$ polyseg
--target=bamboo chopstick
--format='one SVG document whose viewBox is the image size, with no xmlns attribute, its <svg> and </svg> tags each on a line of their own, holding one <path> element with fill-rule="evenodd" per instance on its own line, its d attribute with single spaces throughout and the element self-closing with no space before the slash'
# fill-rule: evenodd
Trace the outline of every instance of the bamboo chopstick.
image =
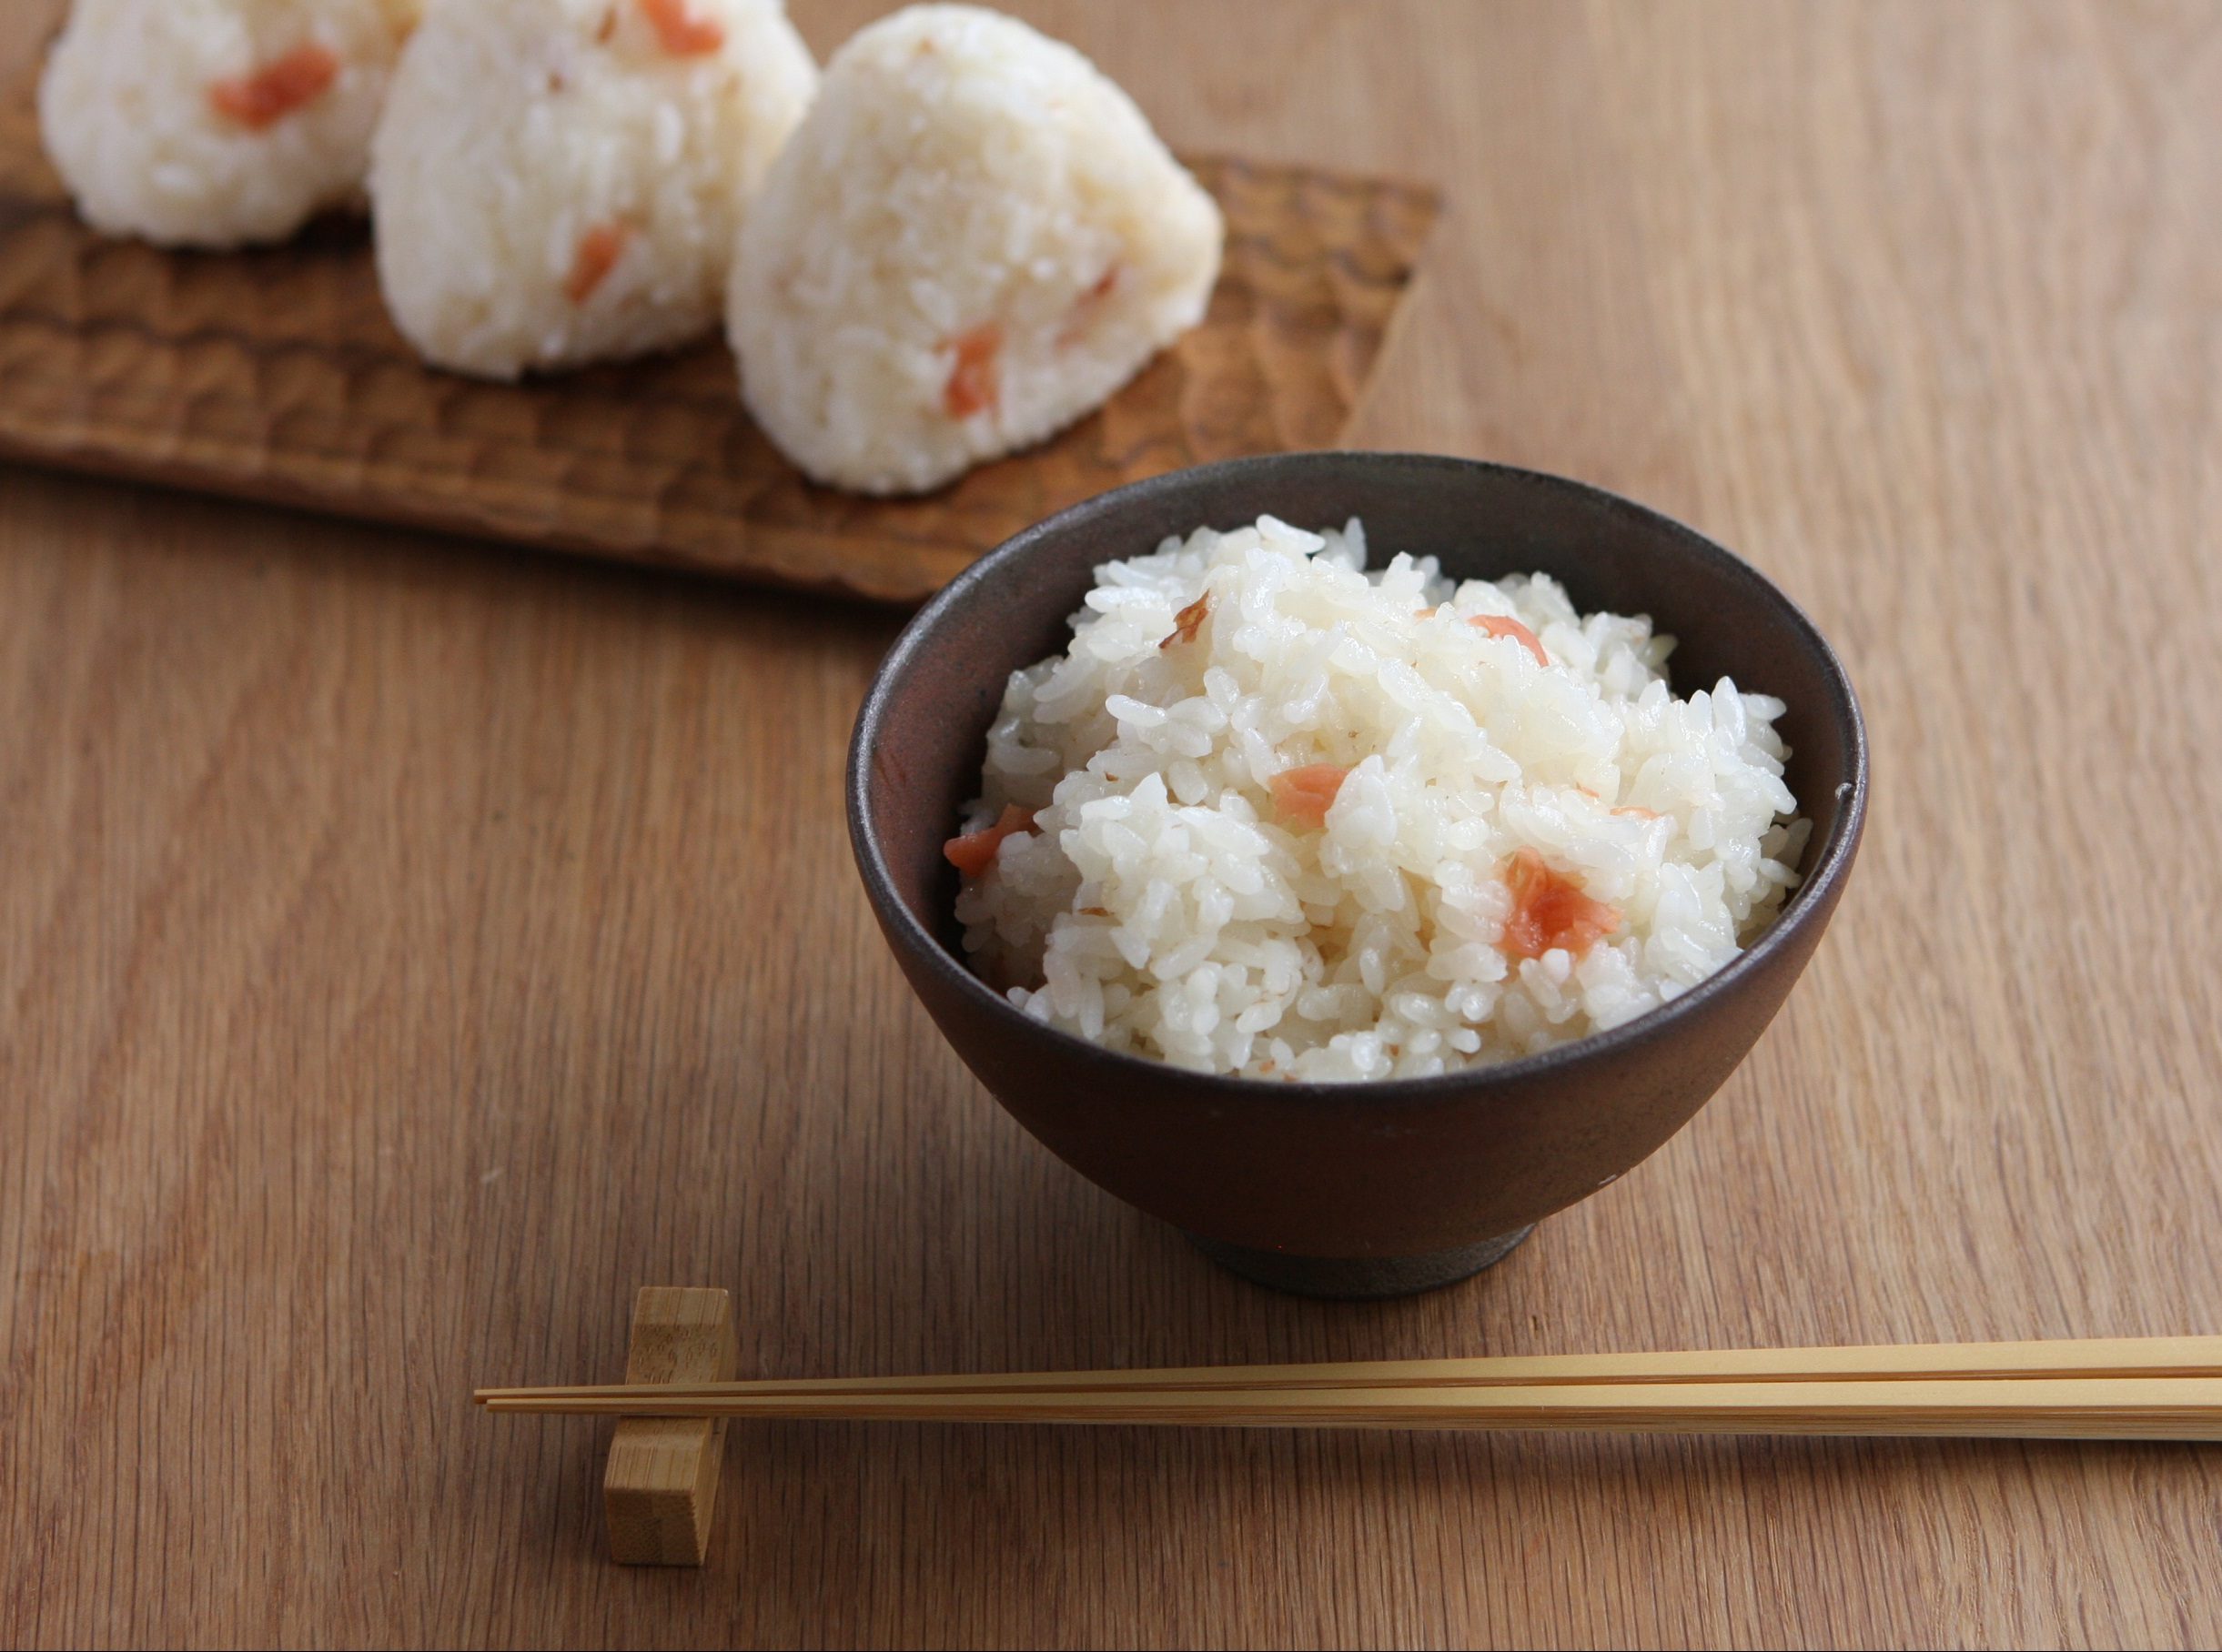
<svg viewBox="0 0 2222 1652">
<path fill-rule="evenodd" d="M 1513 1387 L 1571 1385 L 1710 1384 L 1726 1382 L 1799 1383 L 2055 1378 L 2222 1377 L 2222 1335 L 1675 1352 L 1007 1374 L 798 1379 L 659 1385 L 653 1392 L 663 1397 L 956 1396 L 997 1394 L 1124 1394 L 1167 1391 L 1237 1393 L 1342 1388 Z M 550 1410 L 547 1401 L 623 1399 L 642 1394 L 639 1386 L 601 1385 L 555 1388 L 481 1388 L 473 1398 L 493 1410 Z"/>
<path fill-rule="evenodd" d="M 1646 1384 L 1589 1383 L 1521 1386 L 1363 1387 L 1241 1391 L 1166 1389 L 1124 1392 L 1018 1391 L 964 1394 L 682 1395 L 643 1385 L 613 1395 L 581 1396 L 575 1389 L 510 1395 L 487 1405 L 498 1411 L 787 1419 L 1521 1430 L 1571 1429 L 1633 1433 L 1742 1433 L 2196 1440 L 2222 1440 L 2222 1377 L 2165 1376 Z"/>
<path fill-rule="evenodd" d="M 506 1413 L 871 1420 L 1703 1432 L 2222 1440 L 2222 1337 L 2178 1337 L 1439 1360 L 972 1375 L 481 1389 L 473 1396 L 490 1410 Z"/>
</svg>

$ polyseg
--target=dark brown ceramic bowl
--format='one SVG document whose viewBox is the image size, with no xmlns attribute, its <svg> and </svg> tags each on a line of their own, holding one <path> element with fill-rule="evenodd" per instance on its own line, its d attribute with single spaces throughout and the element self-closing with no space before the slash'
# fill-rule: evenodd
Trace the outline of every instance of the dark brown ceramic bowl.
<svg viewBox="0 0 2222 1652">
<path fill-rule="evenodd" d="M 1853 689 L 1830 647 L 1803 613 L 1753 569 L 1700 534 L 1627 500 L 1565 479 L 1480 462 L 1397 454 L 1317 452 L 1236 460 L 1163 476 L 1102 495 L 1022 533 L 961 575 L 920 612 L 886 657 L 858 718 L 847 776 L 853 846 L 872 904 L 907 978 L 962 1059 L 1015 1116 L 1071 1167 L 1120 1197 L 1184 1229 L 1211 1255 L 1259 1282 L 1322 1295 L 1386 1295 L 1447 1284 L 1496 1260 L 1540 1219 L 1593 1193 L 1646 1158 L 1687 1122 L 1744 1057 L 1805 966 L 1840 897 L 1860 839 L 1869 781 L 1864 732 Z M 1669 666 L 1677 692 L 1710 686 L 1722 675 L 1787 701 L 1788 784 L 1814 824 L 1800 887 L 1775 924 L 1732 964 L 1671 1004 L 1611 1032 L 1504 1064 L 1430 1078 L 1355 1084 L 1302 1084 L 1201 1075 L 1102 1048 L 1028 1020 L 967 970 L 952 911 L 957 879 L 941 850 L 979 785 L 986 733 L 1011 671 L 1061 650 L 1095 568 L 1204 525 L 1231 530 L 1264 512 L 1306 528 L 1361 518 L 1377 560 L 1392 550 L 1434 555 L 1455 579 L 1542 569 L 1564 583 L 1581 609 L 1648 614 L 1680 642 Z"/>
</svg>

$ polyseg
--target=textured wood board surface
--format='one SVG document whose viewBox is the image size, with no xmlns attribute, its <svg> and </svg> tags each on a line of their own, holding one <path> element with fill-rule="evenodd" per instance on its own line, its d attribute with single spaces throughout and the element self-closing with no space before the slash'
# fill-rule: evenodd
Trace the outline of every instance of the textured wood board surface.
<svg viewBox="0 0 2222 1652">
<path fill-rule="evenodd" d="M 2222 7 L 1997 0 L 1652 5 L 1547 0 L 1024 0 L 1025 14 L 1101 62 L 1184 151 L 1281 155 L 1456 186 L 1352 439 L 1499 458 L 1595 480 L 1687 519 L 1758 561 L 1839 645 L 1868 712 L 1877 781 L 1863 861 L 1810 972 L 1730 1085 L 1669 1146 L 1470 1284 L 1403 1303 L 1313 1304 L 1248 1288 L 1067 1171 L 996 1108 L 944 1044 L 895 969 L 850 865 L 840 791 L 844 737 L 900 616 L 892 609 L 536 554 L 473 554 L 420 534 L 0 462 L 0 1638 L 25 1646 L 2209 1647 L 2222 1637 L 2222 1448 L 2177 1446 L 736 1425 L 707 1567 L 651 1574 L 610 1563 L 600 1497 L 606 1426 L 477 1415 L 472 1385 L 594 1377 L 622 1358 L 638 1285 L 684 1281 L 732 1290 L 744 1375 L 875 1374 L 2222 1330 Z M 888 0 L 793 0 L 822 55 Z M 25 5 L 0 3 L 0 59 L 28 45 Z"/>
<path fill-rule="evenodd" d="M 384 314 L 361 222 L 322 222 L 288 247 L 227 255 L 177 253 L 98 237 L 78 223 L 40 148 L 27 89 L 0 115 L 0 454 L 540 546 L 903 601 L 926 596 L 980 554 L 1043 516 L 1121 483 L 1207 459 L 1338 442 L 1411 277 L 1438 206 L 1429 188 L 1299 167 L 1205 157 L 1189 162 L 1227 215 L 1227 260 L 1206 318 L 1095 414 L 1055 438 L 915 500 L 870 500 L 811 485 L 768 443 L 740 407 L 731 354 L 716 340 L 662 358 L 509 386 L 480 383 L 421 366 Z"/>
</svg>

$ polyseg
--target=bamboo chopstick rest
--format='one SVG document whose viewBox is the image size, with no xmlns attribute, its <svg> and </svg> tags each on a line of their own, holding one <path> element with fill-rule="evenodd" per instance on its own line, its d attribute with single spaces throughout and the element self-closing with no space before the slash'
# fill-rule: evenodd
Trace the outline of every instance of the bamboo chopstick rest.
<svg viewBox="0 0 2222 1652">
<path fill-rule="evenodd" d="M 605 1506 L 611 1556 L 622 1565 L 701 1566 L 706 1556 L 727 1428 L 725 1418 L 630 1416 L 619 1421 L 611 1445 L 604 1479 Z M 647 1286 L 636 1297 L 625 1379 L 628 1384 L 675 1384 L 730 1381 L 737 1369 L 737 1347 L 729 1294 L 722 1289 Z"/>
</svg>

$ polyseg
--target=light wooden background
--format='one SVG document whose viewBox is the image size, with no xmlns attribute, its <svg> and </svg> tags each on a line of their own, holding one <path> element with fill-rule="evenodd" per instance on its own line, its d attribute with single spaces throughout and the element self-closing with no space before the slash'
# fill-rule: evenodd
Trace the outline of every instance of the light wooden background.
<svg viewBox="0 0 2222 1652">
<path fill-rule="evenodd" d="M 1362 437 L 1537 465 L 1625 490 L 1711 530 L 1775 574 L 1843 649 L 1872 720 L 1878 789 L 1864 861 L 1815 967 L 1745 1068 L 1684 1135 L 1472 1286 L 1389 1306 L 1313 1305 L 1243 1286 L 1055 1163 L 984 1097 L 906 995 L 849 870 L 838 775 L 850 716 L 897 617 L 26 471 L 0 468 L 0 1629 L 6 1642 L 690 1644 L 2198 1643 L 2222 1635 L 2222 1455 L 2198 1447 L 1251 1435 L 774 1425 L 737 1435 L 711 1567 L 700 1575 L 618 1571 L 600 1550 L 597 1427 L 472 1415 L 471 1384 L 614 1375 L 638 1283 L 726 1284 L 740 1298 L 746 1372 L 805 1374 L 2222 1329 L 2222 5 L 1135 4 L 1029 6 L 1132 87 L 1175 143 L 1434 177 L 1453 208 Z M 822 51 L 874 8 L 796 2 Z M 0 52 L 23 62 L 51 6 L 0 14 Z"/>
</svg>

